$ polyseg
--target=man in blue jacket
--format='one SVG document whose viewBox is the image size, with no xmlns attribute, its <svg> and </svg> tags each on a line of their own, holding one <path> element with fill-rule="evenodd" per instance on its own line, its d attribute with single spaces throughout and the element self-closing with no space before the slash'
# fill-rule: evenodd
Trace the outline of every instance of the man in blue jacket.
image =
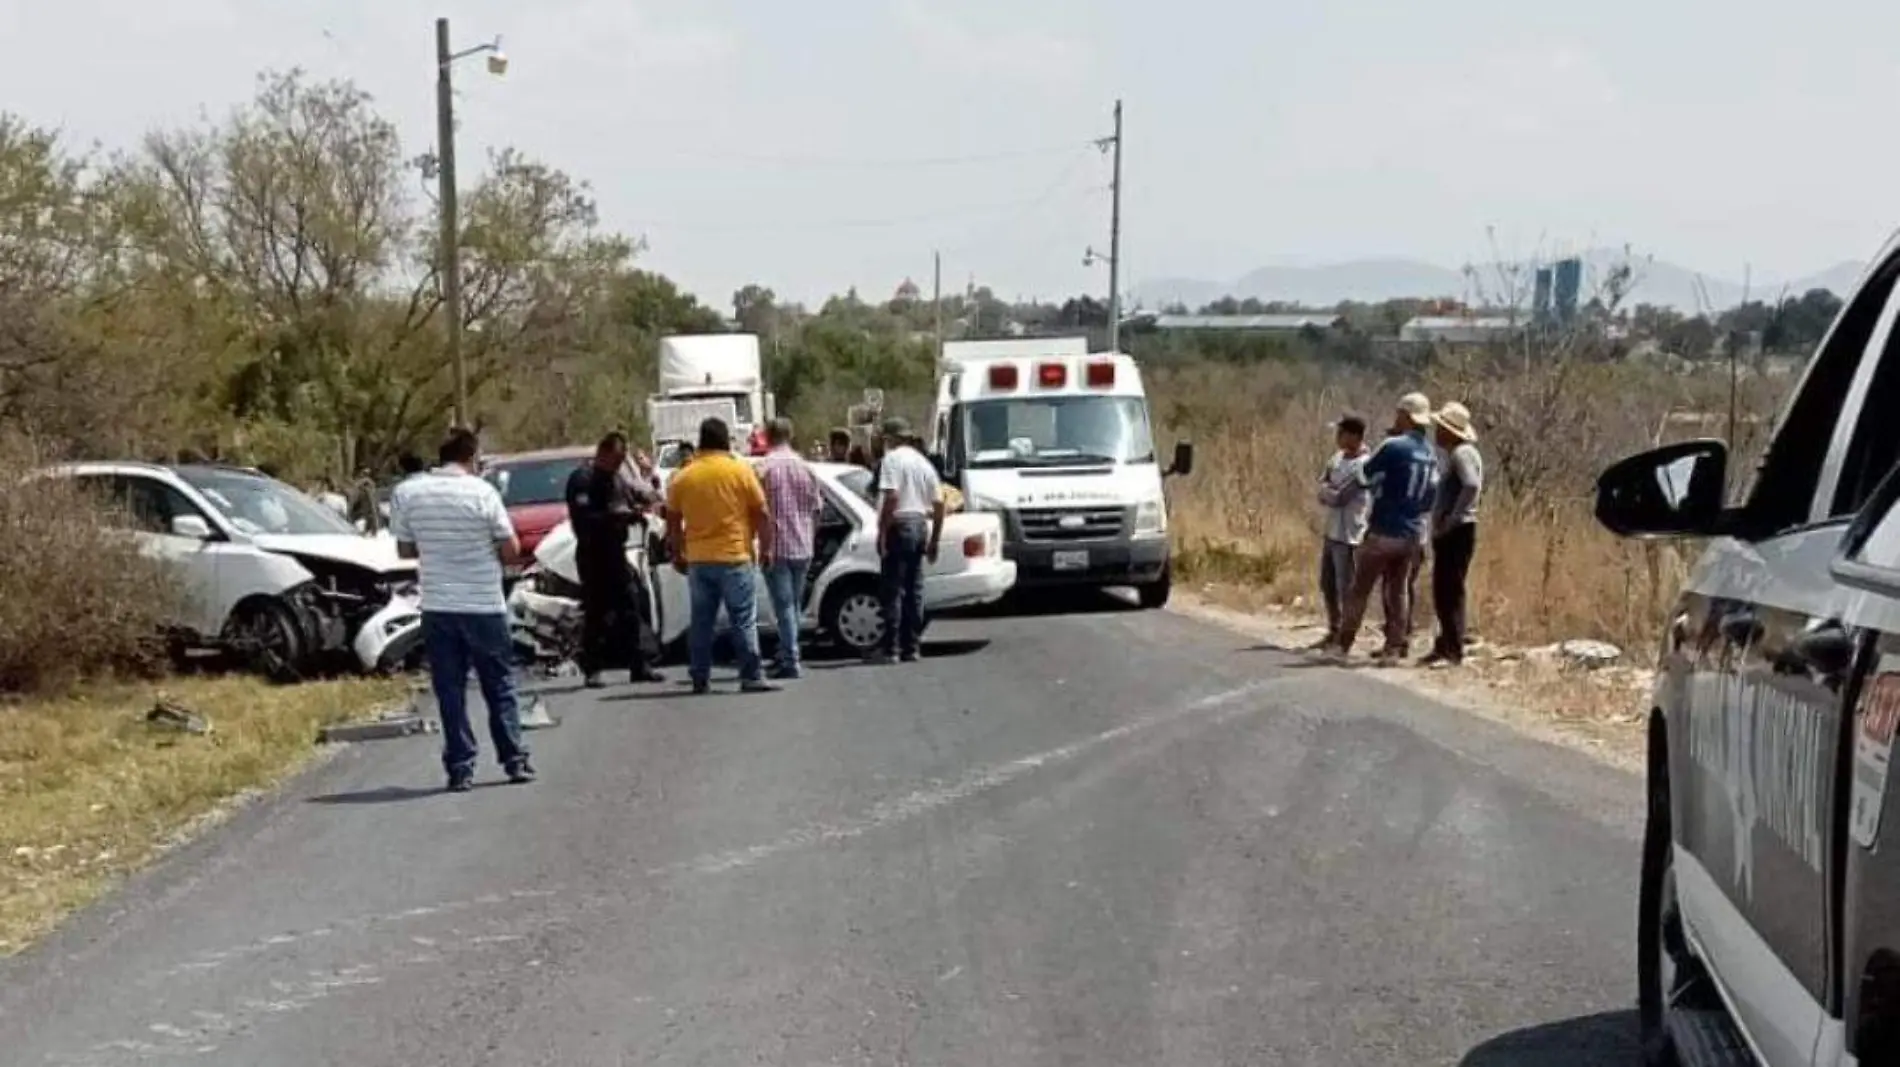
<svg viewBox="0 0 1900 1067">
<path fill-rule="evenodd" d="M 1385 619 L 1385 644 L 1373 659 L 1380 665 L 1397 664 L 1409 654 L 1410 610 L 1407 593 L 1408 581 L 1428 532 L 1438 482 L 1437 453 L 1428 437 L 1433 409 L 1424 394 L 1409 393 L 1400 399 L 1397 412 L 1400 434 L 1386 440 L 1361 468 L 1360 479 L 1371 497 L 1367 531 L 1355 555 L 1353 581 L 1342 612 L 1336 658 L 1343 660 L 1350 652 L 1364 618 L 1374 585 L 1380 585 Z"/>
</svg>

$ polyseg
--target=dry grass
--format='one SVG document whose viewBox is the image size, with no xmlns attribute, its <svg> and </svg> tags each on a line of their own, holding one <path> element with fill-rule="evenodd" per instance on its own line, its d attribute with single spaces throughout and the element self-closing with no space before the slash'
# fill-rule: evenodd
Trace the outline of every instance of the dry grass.
<svg viewBox="0 0 1900 1067">
<path fill-rule="evenodd" d="M 152 675 L 162 666 L 165 650 L 160 634 L 183 600 L 173 580 L 154 560 L 141 556 L 131 537 L 102 525 L 104 501 L 94 499 L 70 479 L 28 479 L 28 474 L 41 466 L 31 442 L 0 436 L 0 542 L 9 549 L 0 554 L 0 692 L 55 692 L 80 679 L 102 673 Z"/>
<path fill-rule="evenodd" d="M 1381 420 L 1400 391 L 1423 386 L 1436 401 L 1467 397 L 1480 431 L 1487 481 L 1470 587 L 1472 629 L 1494 643 L 1529 644 L 1581 637 L 1604 639 L 1646 656 L 1696 549 L 1621 542 L 1600 528 L 1591 514 L 1595 475 L 1607 461 L 1656 443 L 1668 412 L 1707 408 L 1726 393 L 1726 380 L 1697 379 L 1628 367 L 1590 367 L 1553 384 L 1553 370 L 1481 377 L 1470 368 L 1434 367 L 1415 378 L 1319 373 L 1309 368 L 1266 365 L 1251 367 L 1199 367 L 1157 377 L 1158 411 L 1164 447 L 1170 430 L 1197 443 L 1196 473 L 1171 487 L 1170 517 L 1185 580 L 1239 584 L 1265 591 L 1275 603 L 1294 607 L 1316 596 L 1320 513 L 1314 495 L 1317 476 L 1332 447 L 1330 421 L 1347 409 Z M 1779 383 L 1755 383 L 1744 396 L 1744 411 L 1773 411 L 1779 400 Z M 1741 468 L 1758 442 L 1740 442 Z"/>
<path fill-rule="evenodd" d="M 161 686 L 166 697 L 211 719 L 211 735 L 193 736 L 146 725 L 144 718 L 159 690 L 149 686 L 119 685 L 0 707 L 0 955 L 15 953 L 66 915 L 94 899 L 117 879 L 147 862 L 185 832 L 252 790 L 268 787 L 315 756 L 318 728 L 353 718 L 407 691 L 403 681 L 349 680 L 277 688 L 247 677 L 173 679 Z"/>
</svg>

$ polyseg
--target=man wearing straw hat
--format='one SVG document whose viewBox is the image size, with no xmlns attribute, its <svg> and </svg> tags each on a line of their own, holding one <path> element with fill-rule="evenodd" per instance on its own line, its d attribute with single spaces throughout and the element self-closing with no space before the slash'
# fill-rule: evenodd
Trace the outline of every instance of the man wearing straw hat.
<svg viewBox="0 0 1900 1067">
<path fill-rule="evenodd" d="M 1432 405 L 1422 393 L 1408 393 L 1397 404 L 1398 427 L 1404 432 L 1385 441 L 1361 468 L 1360 479 L 1371 496 L 1367 531 L 1355 556 L 1353 583 L 1342 612 L 1339 639 L 1329 658 L 1342 661 L 1350 654 L 1375 585 L 1381 586 L 1385 620 L 1384 645 L 1374 659 L 1383 666 L 1399 663 L 1407 656 L 1410 624 L 1407 590 L 1408 574 L 1422 550 L 1423 535 L 1428 531 L 1438 478 L 1436 452 L 1427 437 L 1432 421 Z"/>
<path fill-rule="evenodd" d="M 1439 629 L 1433 649 L 1421 662 L 1429 666 L 1456 666 L 1462 663 L 1466 647 L 1467 578 L 1474 552 L 1478 502 L 1483 483 L 1482 462 L 1470 413 L 1462 403 L 1449 402 L 1433 416 L 1437 443 L 1446 459 L 1432 514 L 1432 597 Z"/>
</svg>

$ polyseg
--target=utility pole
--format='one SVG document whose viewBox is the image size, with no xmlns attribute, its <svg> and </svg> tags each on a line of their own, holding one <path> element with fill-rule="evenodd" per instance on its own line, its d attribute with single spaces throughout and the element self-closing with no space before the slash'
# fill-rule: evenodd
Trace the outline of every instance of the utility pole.
<svg viewBox="0 0 1900 1067">
<path fill-rule="evenodd" d="M 501 48 L 501 38 L 457 52 L 452 51 L 448 18 L 437 18 L 435 25 L 437 84 L 438 146 L 434 163 L 437 171 L 440 241 L 438 268 L 446 320 L 448 354 L 454 369 L 454 424 L 459 428 L 469 427 L 467 371 L 462 350 L 462 308 L 459 247 L 459 219 L 455 159 L 455 131 L 451 67 L 457 60 L 480 53 L 488 53 L 487 68 L 497 78 L 507 72 L 508 60 Z"/>
<path fill-rule="evenodd" d="M 454 147 L 455 136 L 451 68 L 454 56 L 451 48 L 449 22 L 445 17 L 436 19 L 437 106 L 438 140 L 437 150 L 441 288 L 446 316 L 447 346 L 454 373 L 454 425 L 459 428 L 468 426 L 467 372 L 462 350 L 462 314 L 457 193 Z"/>
<path fill-rule="evenodd" d="M 944 339 L 941 257 L 940 251 L 934 251 L 933 256 L 933 299 L 935 326 L 936 358 L 938 367 L 942 366 Z"/>
<path fill-rule="evenodd" d="M 1091 246 L 1085 252 L 1083 266 L 1090 266 L 1099 261 L 1106 261 L 1109 271 L 1108 316 L 1108 347 L 1111 352 L 1120 352 L 1120 294 L 1119 290 L 1122 170 L 1123 121 L 1122 114 L 1122 102 L 1118 99 L 1113 108 L 1113 131 L 1111 135 L 1098 139 L 1094 142 L 1099 151 L 1113 151 L 1111 190 L 1111 214 L 1110 249 L 1106 255 L 1096 252 Z"/>
<path fill-rule="evenodd" d="M 1123 127 L 1122 102 L 1118 98 L 1114 107 L 1113 158 L 1113 171 L 1111 191 L 1111 225 L 1109 263 L 1109 349 L 1111 353 L 1119 353 L 1120 311 L 1119 271 L 1121 263 L 1120 249 Z"/>
</svg>

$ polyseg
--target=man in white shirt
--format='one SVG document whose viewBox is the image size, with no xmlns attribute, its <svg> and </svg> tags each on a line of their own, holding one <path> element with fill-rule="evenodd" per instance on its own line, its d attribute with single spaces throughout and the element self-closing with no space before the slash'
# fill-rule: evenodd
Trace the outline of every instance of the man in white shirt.
<svg viewBox="0 0 1900 1067">
<path fill-rule="evenodd" d="M 923 574 L 926 563 L 936 561 L 945 515 L 938 475 L 928 459 L 912 445 L 909 423 L 901 418 L 886 419 L 881 430 L 886 445 L 876 476 L 879 498 L 879 548 L 882 561 L 882 607 L 884 627 L 879 649 L 868 657 L 871 662 L 887 664 L 896 656 L 907 662 L 918 659 L 923 621 Z"/>
<path fill-rule="evenodd" d="M 532 782 L 535 772 L 522 739 L 505 600 L 502 590 L 503 564 L 520 558 L 519 542 L 497 489 L 476 474 L 479 442 L 472 432 L 457 428 L 441 448 L 442 467 L 401 481 L 392 492 L 390 529 L 404 558 L 418 559 L 424 642 L 443 732 L 443 761 L 452 793 L 470 790 L 479 751 L 467 711 L 466 684 L 472 667 L 489 713 L 489 730 L 500 763 L 512 783 Z"/>
</svg>

